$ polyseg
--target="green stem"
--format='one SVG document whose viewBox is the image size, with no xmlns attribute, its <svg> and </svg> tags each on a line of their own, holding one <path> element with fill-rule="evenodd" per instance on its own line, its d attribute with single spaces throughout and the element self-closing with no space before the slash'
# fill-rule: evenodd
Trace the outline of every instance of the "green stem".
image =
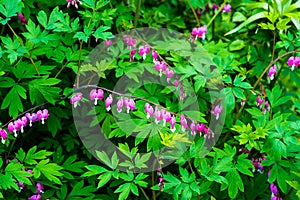
<svg viewBox="0 0 300 200">
<path fill-rule="evenodd" d="M 193 173 L 196 175 L 192 167 L 190 160 L 188 160 L 188 164 L 191 171 Z M 200 200 L 200 195 L 197 195 L 197 199 Z M 195 179 L 195 181 L 197 185 L 197 181 Z"/>
<path fill-rule="evenodd" d="M 210 25 L 214 20 L 220 12 L 221 12 L 227 1 L 225 0 L 222 5 L 221 5 L 217 11 L 211 19 L 206 26 L 207 26 L 207 29 Z"/>
<path fill-rule="evenodd" d="M 9 158 L 10 153 L 14 145 L 16 140 L 14 140 L 11 145 L 7 154 L 5 157 L 5 160 Z"/>
<path fill-rule="evenodd" d="M 66 62 L 66 64 L 61 67 L 61 68 L 57 73 L 54 78 L 57 78 L 59 74 L 60 74 L 67 64 Z"/>
<path fill-rule="evenodd" d="M 134 28 L 138 27 L 137 26 L 138 21 L 140 14 L 141 0 L 137 0 L 137 5 L 135 14 L 134 23 Z"/>
<path fill-rule="evenodd" d="M 20 37 L 16 34 L 12 27 L 7 23 L 7 24 L 9 28 L 12 32 L 19 42 L 21 46 L 24 46 L 23 42 Z M 40 74 L 35 63 L 32 58 L 30 53 L 28 53 L 28 56 L 35 69 L 36 73 L 37 71 L 38 76 L 40 76 Z"/>
<path fill-rule="evenodd" d="M 80 47 L 79 47 L 78 62 L 77 74 L 76 79 L 76 86 L 78 89 L 79 85 L 79 81 L 80 71 L 81 59 L 82 53 L 83 41 L 81 41 L 79 40 Z M 87 28 L 89 28 L 92 22 L 93 16 L 94 18 L 95 10 L 94 8 L 93 10 L 92 15 L 88 23 Z"/>
<path fill-rule="evenodd" d="M 4 35 L 3 34 L 5 30 L 5 26 L 2 26 L 1 30 L 0 35 Z"/>
<path fill-rule="evenodd" d="M 197 22 L 197 26 L 200 26 L 200 21 L 195 10 L 192 5 L 190 1 L 191 0 L 187 0 L 187 2 L 192 11 Z"/>
<path fill-rule="evenodd" d="M 79 83 L 80 71 L 81 67 L 80 69 L 81 62 L 81 58 L 82 52 L 83 41 L 79 41 L 80 45 L 78 57 L 78 65 L 77 70 L 76 85 L 77 89 L 79 87 Z"/>
<path fill-rule="evenodd" d="M 39 77 L 40 75 L 40 74 L 36 65 L 34 61 L 31 56 L 31 54 L 28 54 L 30 60 L 35 69 L 36 73 L 38 74 Z"/>
<path fill-rule="evenodd" d="M 154 174 L 155 170 L 155 166 L 157 161 L 155 160 L 153 164 L 152 173 L 152 186 L 156 185 L 155 184 L 155 175 Z M 156 195 L 155 190 L 152 190 L 152 199 L 155 200 L 156 200 Z"/>
<path fill-rule="evenodd" d="M 7 23 L 7 24 L 9 28 L 15 36 L 21 45 L 24 46 L 23 42 L 20 37 L 16 34 L 12 27 Z"/>
<path fill-rule="evenodd" d="M 276 31 L 274 30 L 273 42 L 272 51 L 272 62 L 274 59 L 275 50 L 276 40 Z"/>
<path fill-rule="evenodd" d="M 146 199 L 146 200 L 150 200 L 150 199 L 147 195 L 143 189 L 139 184 L 138 186 L 140 190 L 141 190 L 143 194 Z"/>
</svg>

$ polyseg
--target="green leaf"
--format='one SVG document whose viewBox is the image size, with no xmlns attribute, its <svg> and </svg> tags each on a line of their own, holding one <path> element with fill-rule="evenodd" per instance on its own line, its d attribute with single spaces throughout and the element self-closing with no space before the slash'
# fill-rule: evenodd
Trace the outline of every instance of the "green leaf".
<svg viewBox="0 0 300 200">
<path fill-rule="evenodd" d="M 0 77 L 0 88 L 9 88 L 15 85 L 15 82 L 12 78 L 8 77 Z"/>
<path fill-rule="evenodd" d="M 103 151 L 99 152 L 101 151 L 96 151 L 96 154 L 99 159 L 106 165 L 112 169 L 114 169 L 114 167 L 112 163 L 107 154 Z"/>
<path fill-rule="evenodd" d="M 82 3 L 86 6 L 90 8 L 95 9 L 96 8 L 95 5 L 96 1 L 94 0 L 82 0 Z"/>
<path fill-rule="evenodd" d="M 94 33 L 93 35 L 94 37 L 99 39 L 106 40 L 114 37 L 114 35 L 110 32 L 105 32 L 105 31 L 111 28 L 107 26 L 100 26 Z"/>
<path fill-rule="evenodd" d="M 245 99 L 245 97 L 243 93 L 243 90 L 239 88 L 235 87 L 234 86 L 233 91 L 234 95 L 238 98 L 241 99 Z"/>
<path fill-rule="evenodd" d="M 52 87 L 57 84 L 61 81 L 61 80 L 53 78 L 47 78 L 47 76 L 45 76 L 40 79 L 35 79 L 29 82 L 28 87 L 29 85 L 29 94 L 31 102 L 33 105 L 36 101 L 38 103 L 42 103 L 43 102 L 43 98 L 52 104 L 54 104 L 57 99 L 59 98 L 59 94 L 61 91 L 62 90 L 58 87 Z"/>
<path fill-rule="evenodd" d="M 63 173 L 59 172 L 63 168 L 55 163 L 49 163 L 49 159 L 45 159 L 47 160 L 43 160 L 38 163 L 33 170 L 33 173 L 36 174 L 36 173 L 38 174 L 42 173 L 48 180 L 52 181 L 57 184 L 62 184 L 58 177 L 61 176 L 63 176 Z"/>
<path fill-rule="evenodd" d="M 23 166 L 24 165 L 12 162 L 8 164 L 5 169 L 5 172 L 9 173 L 15 177 L 17 181 L 27 183 L 25 184 L 31 185 L 33 185 L 32 184 L 29 178 L 30 177 L 33 175 L 28 172 L 21 169 L 23 169 Z"/>
<path fill-rule="evenodd" d="M 231 51 L 235 51 L 243 49 L 245 46 L 245 44 L 243 40 L 236 40 L 232 42 L 229 46 L 229 50 Z"/>
<path fill-rule="evenodd" d="M 131 183 L 126 183 L 121 185 L 113 192 L 116 193 L 120 193 L 119 196 L 118 200 L 122 200 L 127 199 L 127 198 L 129 195 L 131 188 Z"/>
<path fill-rule="evenodd" d="M 233 84 L 238 87 L 240 87 L 246 89 L 251 89 L 252 87 L 249 83 L 245 82 L 243 82 L 244 78 L 242 77 L 240 77 L 236 76 L 234 80 L 234 83 Z"/>
<path fill-rule="evenodd" d="M 76 32 L 76 34 L 72 37 L 74 38 L 78 38 L 78 39 L 83 41 L 86 42 L 88 41 L 89 37 L 89 35 L 87 35 L 83 32 Z"/>
<path fill-rule="evenodd" d="M 247 25 L 259 19 L 266 18 L 266 15 L 269 13 L 265 11 L 258 13 L 250 17 L 245 21 L 238 26 L 232 30 L 226 33 L 225 36 L 235 33 Z"/>
<path fill-rule="evenodd" d="M 244 159 L 248 156 L 244 154 L 243 154 L 239 156 L 237 162 L 236 166 L 237 170 L 246 175 L 253 177 L 253 174 L 249 169 L 253 168 L 253 164 L 252 164 L 251 160 L 247 159 Z"/>
<path fill-rule="evenodd" d="M 3 101 L 1 107 L 1 109 L 7 109 L 5 108 L 9 107 L 9 115 L 13 117 L 17 117 L 20 110 L 21 113 L 23 110 L 23 106 L 22 102 L 20 98 L 19 92 L 20 92 L 22 96 L 20 97 L 26 97 L 25 91 L 23 90 L 26 90 L 22 87 L 18 85 L 14 85 L 14 87 L 8 92 Z M 14 99 L 13 100 L 13 101 L 10 100 Z"/>
<path fill-rule="evenodd" d="M 1 188 L 5 190 L 13 188 L 17 191 L 19 190 L 19 186 L 17 185 L 15 180 L 10 173 L 5 173 L 5 176 L 4 174 L 0 174 L 1 186 Z"/>
<path fill-rule="evenodd" d="M 26 26 L 28 32 L 22 33 L 26 39 L 27 39 L 35 44 L 37 44 L 41 42 L 45 44 L 49 43 L 48 42 L 51 38 L 48 37 L 48 32 L 46 31 L 41 32 L 40 26 L 35 26 L 35 23 L 30 20 L 29 20 L 27 25 Z"/>
<path fill-rule="evenodd" d="M 80 176 L 84 177 L 87 177 L 100 174 L 105 172 L 108 170 L 103 167 L 96 165 L 89 165 L 85 167 L 90 171 L 84 173 L 84 174 Z"/>
<path fill-rule="evenodd" d="M 100 179 L 99 184 L 98 182 L 97 188 L 99 188 L 103 186 L 110 180 L 112 176 L 112 172 L 108 171 L 100 175 L 97 179 Z"/>
<path fill-rule="evenodd" d="M 15 62 L 18 58 L 19 57 L 24 56 L 25 53 L 28 53 L 28 49 L 27 51 L 26 47 L 22 46 L 21 45 L 19 41 L 20 40 L 13 40 L 9 37 L 1 37 L 1 39 L 3 43 L 5 48 L 7 49 L 6 53 L 8 54 L 8 58 L 9 58 L 11 64 Z"/>
<path fill-rule="evenodd" d="M 77 154 L 73 155 L 67 158 L 67 159 L 62 165 L 62 167 L 66 170 L 73 172 L 82 173 L 83 171 L 83 169 L 86 165 L 87 164 L 83 161 L 79 161 L 75 162 L 77 159 L 77 155 L 75 155 Z"/>
<path fill-rule="evenodd" d="M 233 169 L 227 173 L 225 177 L 228 181 L 229 187 L 228 186 L 228 191 L 229 197 L 233 199 L 237 196 L 238 190 L 238 189 L 242 192 L 244 192 L 244 187 L 243 182 L 238 172 L 234 169 Z"/>
<path fill-rule="evenodd" d="M 12 17 L 17 15 L 17 13 L 21 13 L 22 8 L 23 4 L 21 0 L 4 0 L 1 2 L 0 9 L 0 13 L 4 15 L 7 19 L 6 20 L 2 20 L 2 18 L 0 18 L 1 19 L 0 23 L 3 25 L 5 25 L 8 21 Z"/>
<path fill-rule="evenodd" d="M 232 19 L 233 22 L 242 22 L 247 20 L 247 18 L 240 12 L 234 12 Z"/>
<path fill-rule="evenodd" d="M 84 182 L 83 180 L 79 182 L 73 187 L 73 188 L 69 195 L 68 195 L 67 199 L 83 199 L 82 197 L 90 197 L 90 199 L 94 199 L 95 195 L 95 194 L 92 193 L 96 191 L 96 189 L 95 187 L 91 185 L 87 186 L 84 186 Z M 75 198 L 77 197 L 81 197 L 82 198 Z M 83 198 L 85 199 L 87 198 Z"/>
<path fill-rule="evenodd" d="M 232 112 L 233 108 L 234 110 L 235 99 L 231 88 L 224 88 L 225 90 L 225 96 L 226 94 L 225 98 L 226 112 L 228 113 Z"/>
<path fill-rule="evenodd" d="M 39 12 L 37 18 L 40 24 L 45 28 L 47 27 L 47 14 L 42 10 L 40 11 Z"/>
<path fill-rule="evenodd" d="M 37 147 L 38 146 L 33 146 L 35 147 L 30 148 L 27 153 L 26 158 L 25 156 L 24 162 L 30 165 L 37 164 L 37 161 L 36 160 L 40 159 L 44 159 L 53 154 L 54 153 L 45 150 L 41 150 L 37 152 L 36 153 Z"/>
<path fill-rule="evenodd" d="M 205 6 L 207 2 L 208 1 L 202 0 L 189 0 L 193 7 L 194 8 L 201 8 Z"/>
<path fill-rule="evenodd" d="M 24 159 L 26 154 L 22 148 L 20 148 L 17 153 L 16 156 L 17 159 L 21 162 L 23 162 Z"/>
</svg>

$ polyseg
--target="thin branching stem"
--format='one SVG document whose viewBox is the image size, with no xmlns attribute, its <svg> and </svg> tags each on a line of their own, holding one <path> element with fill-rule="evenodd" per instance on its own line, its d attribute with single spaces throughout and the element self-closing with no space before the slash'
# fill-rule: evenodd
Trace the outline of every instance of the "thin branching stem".
<svg viewBox="0 0 300 200">
<path fill-rule="evenodd" d="M 190 1 L 191 0 L 187 0 L 187 2 L 192 11 L 197 23 L 197 26 L 200 26 L 200 21 L 198 16 Z"/>
</svg>

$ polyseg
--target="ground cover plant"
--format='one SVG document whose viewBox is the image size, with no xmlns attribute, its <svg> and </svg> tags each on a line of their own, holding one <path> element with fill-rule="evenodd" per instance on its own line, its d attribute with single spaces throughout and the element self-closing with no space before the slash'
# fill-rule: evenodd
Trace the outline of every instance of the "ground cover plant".
<svg viewBox="0 0 300 200">
<path fill-rule="evenodd" d="M 0 199 L 26 199 L 31 200 L 54 199 L 146 199 L 238 199 L 261 200 L 300 199 L 300 91 L 300 1 L 294 0 L 271 1 L 233 0 L 229 1 L 163 0 L 158 1 L 128 0 L 60 0 L 56 1 L 32 0 L 0 0 L 0 106 Z"/>
</svg>

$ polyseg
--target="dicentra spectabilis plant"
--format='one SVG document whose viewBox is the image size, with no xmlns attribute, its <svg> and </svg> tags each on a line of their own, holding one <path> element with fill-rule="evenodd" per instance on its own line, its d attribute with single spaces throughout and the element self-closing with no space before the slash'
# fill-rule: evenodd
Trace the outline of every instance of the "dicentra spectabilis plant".
<svg viewBox="0 0 300 200">
<path fill-rule="evenodd" d="M 26 199 L 30 200 L 55 199 L 206 199 L 275 199 L 300 199 L 300 103 L 299 82 L 300 49 L 299 2 L 295 0 L 283 1 L 152 1 L 80 0 L 38 1 L 0 0 L 0 113 L 0 199 Z"/>
</svg>

